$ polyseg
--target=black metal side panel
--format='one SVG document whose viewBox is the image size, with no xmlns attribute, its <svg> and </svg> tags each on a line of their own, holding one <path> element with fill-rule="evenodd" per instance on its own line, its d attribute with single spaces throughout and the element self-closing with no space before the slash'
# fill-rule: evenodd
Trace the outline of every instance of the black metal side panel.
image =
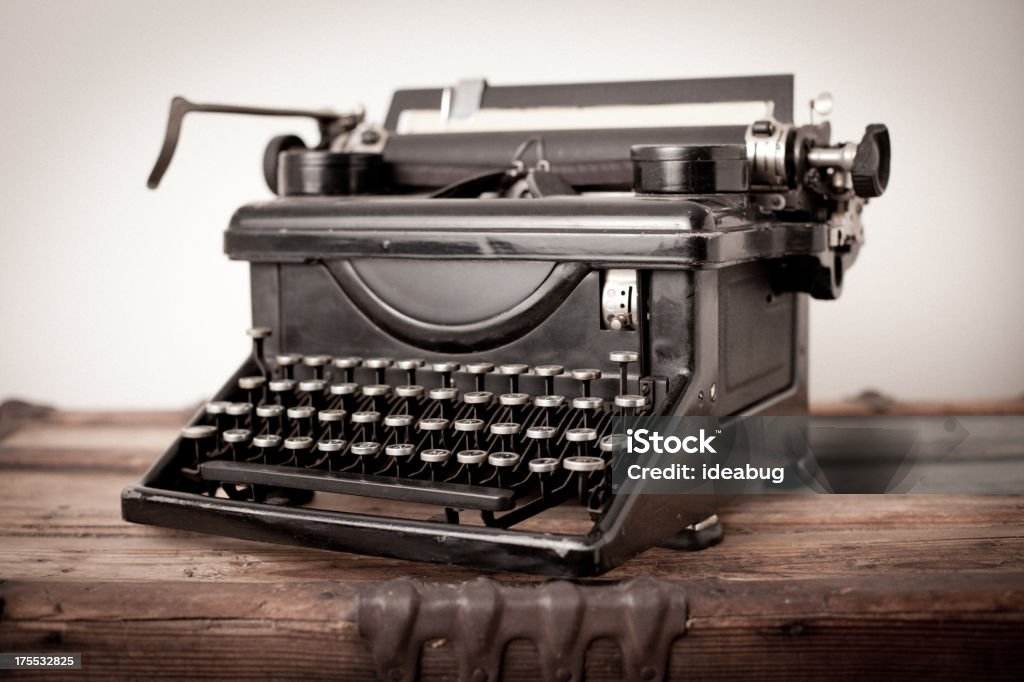
<svg viewBox="0 0 1024 682">
<path fill-rule="evenodd" d="M 720 368 L 717 389 L 719 409 L 726 413 L 736 412 L 792 385 L 795 380 L 794 360 L 797 349 L 797 310 L 798 294 L 772 292 L 770 265 L 767 261 L 723 268 L 718 274 L 719 292 L 718 323 Z"/>
</svg>

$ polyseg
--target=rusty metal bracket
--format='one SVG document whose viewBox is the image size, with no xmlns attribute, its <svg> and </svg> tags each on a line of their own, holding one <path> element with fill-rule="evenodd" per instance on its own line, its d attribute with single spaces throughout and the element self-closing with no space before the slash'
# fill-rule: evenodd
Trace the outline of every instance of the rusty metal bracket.
<svg viewBox="0 0 1024 682">
<path fill-rule="evenodd" d="M 361 636 L 368 642 L 379 679 L 399 682 L 417 679 L 420 654 L 425 643 L 443 638 L 454 648 L 459 679 L 468 682 L 496 682 L 500 679 L 503 652 L 510 641 L 524 639 L 535 643 L 539 656 L 539 665 L 544 681 L 566 682 L 583 680 L 585 652 L 595 639 L 610 639 L 620 645 L 624 678 L 632 680 L 659 680 L 665 678 L 672 642 L 686 632 L 687 606 L 683 589 L 673 583 L 642 576 L 622 583 L 582 585 L 560 580 L 537 585 L 506 585 L 482 578 L 458 585 L 428 584 L 405 578 L 374 585 L 359 596 L 358 625 Z"/>
</svg>

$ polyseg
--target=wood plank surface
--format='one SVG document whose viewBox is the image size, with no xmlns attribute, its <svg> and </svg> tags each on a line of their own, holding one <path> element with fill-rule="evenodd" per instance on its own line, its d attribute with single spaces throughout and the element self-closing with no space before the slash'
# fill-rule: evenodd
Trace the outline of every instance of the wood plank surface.
<svg viewBox="0 0 1024 682">
<path fill-rule="evenodd" d="M 366 585 L 402 576 L 435 582 L 460 582 L 482 575 L 472 570 L 255 543 L 128 524 L 119 519 L 119 490 L 136 479 L 176 435 L 187 413 L 50 413 L 27 420 L 0 441 L 0 651 L 83 652 L 85 667 L 67 678 L 177 678 L 370 679 L 374 665 L 356 630 L 357 593 Z M 1024 678 L 1024 498 L 1010 495 L 812 496 L 770 495 L 739 499 L 721 513 L 728 534 L 721 546 L 694 554 L 654 548 L 600 579 L 610 581 L 648 574 L 683 585 L 690 608 L 687 632 L 674 646 L 670 671 L 673 679 L 732 679 L 741 673 L 754 679 L 981 677 L 1007 680 Z M 450 642 L 438 641 L 424 648 L 422 670 L 425 679 L 452 679 L 455 664 Z M 587 679 L 619 679 L 622 672 L 614 645 L 598 641 L 588 653 Z M 514 644 L 505 656 L 505 679 L 538 679 L 535 651 L 526 642 Z M 559 531 L 584 526 L 570 510 L 558 512 L 538 526 Z M 354 508 L 370 513 L 391 507 L 384 501 L 358 500 Z M 540 579 L 516 574 L 496 574 L 496 581 L 531 583 Z M 36 671 L 22 675 L 36 679 L 61 678 L 61 674 Z M 918 406 L 917 412 L 942 411 L 953 406 Z M 827 414 L 846 413 L 832 405 Z"/>
</svg>

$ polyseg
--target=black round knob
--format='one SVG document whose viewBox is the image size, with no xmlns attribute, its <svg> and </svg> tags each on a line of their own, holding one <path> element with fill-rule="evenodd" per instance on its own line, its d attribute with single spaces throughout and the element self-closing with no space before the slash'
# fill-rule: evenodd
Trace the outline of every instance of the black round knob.
<svg viewBox="0 0 1024 682">
<path fill-rule="evenodd" d="M 631 148 L 634 173 L 634 191 L 643 194 L 706 194 L 732 192 L 746 192 L 749 188 L 750 174 L 745 145 L 638 145 Z"/>
<path fill-rule="evenodd" d="M 278 194 L 282 196 L 344 195 L 361 194 L 381 189 L 384 167 L 381 154 L 336 152 L 327 150 L 291 149 L 281 153 L 279 157 L 278 182 Z"/>
<path fill-rule="evenodd" d="M 867 127 L 863 138 L 857 147 L 857 151 L 851 169 L 853 188 L 856 195 L 863 198 L 880 197 L 885 190 L 889 181 L 891 152 L 889 132 L 885 124 L 872 124 Z"/>
<path fill-rule="evenodd" d="M 279 157 L 282 152 L 294 149 L 305 149 L 306 145 L 302 139 L 295 135 L 280 135 L 272 139 L 265 149 L 263 161 L 263 172 L 265 181 L 270 190 L 275 194 L 280 194 L 278 190 L 278 175 Z"/>
</svg>

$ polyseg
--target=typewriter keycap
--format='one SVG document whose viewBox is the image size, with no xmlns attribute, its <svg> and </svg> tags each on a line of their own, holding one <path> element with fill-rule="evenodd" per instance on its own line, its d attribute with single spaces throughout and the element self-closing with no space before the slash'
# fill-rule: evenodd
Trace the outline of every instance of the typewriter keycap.
<svg viewBox="0 0 1024 682">
<path fill-rule="evenodd" d="M 531 439 L 540 440 L 545 440 L 554 438 L 557 434 L 557 428 L 550 426 L 530 426 L 526 432 L 526 437 Z"/>
<path fill-rule="evenodd" d="M 386 416 L 384 419 L 385 426 L 396 428 L 406 427 L 411 426 L 415 419 L 410 415 L 398 415 L 392 414 Z"/>
<path fill-rule="evenodd" d="M 477 392 L 482 392 L 485 387 L 485 375 L 493 371 L 495 366 L 491 363 L 483 362 L 467 363 L 464 368 L 469 373 L 475 375 L 475 387 Z"/>
<path fill-rule="evenodd" d="M 639 361 L 639 353 L 632 351 L 614 351 L 609 354 L 610 361 L 618 364 L 620 372 L 620 379 L 619 394 L 627 394 L 628 388 L 628 370 L 629 364 Z"/>
<path fill-rule="evenodd" d="M 246 331 L 253 340 L 252 358 L 264 379 L 269 379 L 270 372 L 264 356 L 264 345 L 265 339 L 270 337 L 272 333 L 272 329 L 265 327 L 253 327 Z"/>
<path fill-rule="evenodd" d="M 286 413 L 289 418 L 294 419 L 309 419 L 315 415 L 316 411 L 312 406 L 295 406 L 294 407 L 288 408 Z"/>
<path fill-rule="evenodd" d="M 559 467 L 559 460 L 554 458 L 539 458 L 530 461 L 528 464 L 530 471 L 537 473 L 545 474 L 555 472 Z"/>
<path fill-rule="evenodd" d="M 232 403 L 228 401 L 212 401 L 207 403 L 206 402 L 205 410 L 206 414 L 214 416 L 224 414 L 228 405 Z"/>
<path fill-rule="evenodd" d="M 340 424 L 347 415 L 347 411 L 340 409 L 321 410 L 318 414 L 319 421 L 323 423 L 324 433 L 327 439 L 333 439 L 344 434 Z"/>
<path fill-rule="evenodd" d="M 420 452 L 420 459 L 425 462 L 432 463 L 441 463 L 446 461 L 451 457 L 451 453 L 448 449 L 434 448 L 426 449 Z"/>
<path fill-rule="evenodd" d="M 456 455 L 457 462 L 474 465 L 483 463 L 487 458 L 487 451 L 476 449 L 460 450 Z"/>
<path fill-rule="evenodd" d="M 346 410 L 336 409 L 321 410 L 318 415 L 319 420 L 323 422 L 338 422 L 343 420 L 347 413 Z"/>
<path fill-rule="evenodd" d="M 374 411 L 359 411 L 353 413 L 351 416 L 351 421 L 355 423 L 365 424 L 370 423 L 376 423 L 381 420 L 381 416 L 380 412 Z"/>
<path fill-rule="evenodd" d="M 528 405 L 531 400 L 531 395 L 524 393 L 507 393 L 499 396 L 499 403 L 506 406 L 515 406 Z"/>
<path fill-rule="evenodd" d="M 225 442 L 232 443 L 244 443 L 249 441 L 252 436 L 251 431 L 247 429 L 229 429 L 223 433 L 223 438 Z"/>
<path fill-rule="evenodd" d="M 509 377 L 509 392 L 514 394 L 519 392 L 519 377 L 529 372 L 529 366 L 524 364 L 502 364 L 498 369 L 500 374 Z"/>
<path fill-rule="evenodd" d="M 362 364 L 362 358 L 358 356 L 348 356 L 334 359 L 334 366 L 339 369 L 343 370 L 344 377 L 344 382 L 349 383 L 355 383 L 354 370 Z"/>
<path fill-rule="evenodd" d="M 572 406 L 577 409 L 588 410 L 599 410 L 603 405 L 603 398 L 592 396 L 587 397 L 578 397 L 573 399 Z"/>
<path fill-rule="evenodd" d="M 216 427 L 208 425 L 194 425 L 183 428 L 181 432 L 183 438 L 193 440 L 197 440 L 210 438 L 216 435 Z"/>
<path fill-rule="evenodd" d="M 275 358 L 275 362 L 281 371 L 281 377 L 287 379 L 294 379 L 294 367 L 302 361 L 303 357 L 301 354 L 293 353 L 278 354 Z"/>
<path fill-rule="evenodd" d="M 490 430 L 493 435 L 502 435 L 500 436 L 520 434 L 521 426 L 519 423 L 509 422 L 492 423 Z"/>
<path fill-rule="evenodd" d="M 298 385 L 300 392 L 306 394 L 309 398 L 310 405 L 317 410 L 325 408 L 325 390 L 327 387 L 327 382 L 322 379 L 310 379 L 308 380 L 300 381 Z"/>
<path fill-rule="evenodd" d="M 519 462 L 520 457 L 517 453 L 505 451 L 491 453 L 486 460 L 493 466 L 505 468 L 514 466 Z"/>
<path fill-rule="evenodd" d="M 421 398 L 424 394 L 424 387 L 420 385 L 412 384 L 408 385 L 395 386 L 395 392 L 399 397 L 408 398 Z"/>
<path fill-rule="evenodd" d="M 554 394 L 554 377 L 564 374 L 564 367 L 560 365 L 550 364 L 535 366 L 534 371 L 536 375 L 544 377 L 545 387 L 546 394 Z"/>
<path fill-rule="evenodd" d="M 335 383 L 330 386 L 330 393 L 334 395 L 346 396 L 355 394 L 359 389 L 359 384 L 352 382 L 346 382 L 342 383 Z"/>
<path fill-rule="evenodd" d="M 353 444 L 351 448 L 351 452 L 356 455 L 363 456 L 370 456 L 378 454 L 381 448 L 379 443 L 371 441 L 364 441 Z"/>
<path fill-rule="evenodd" d="M 393 364 L 393 359 L 381 357 L 366 359 L 363 363 L 365 367 L 375 370 L 375 375 L 377 384 L 386 384 L 386 369 Z"/>
<path fill-rule="evenodd" d="M 292 407 L 295 403 L 295 395 L 294 390 L 297 383 L 294 379 L 279 379 L 268 382 L 268 387 L 272 400 L 286 407 Z"/>
<path fill-rule="evenodd" d="M 260 405 L 256 407 L 256 416 L 262 420 L 262 431 L 275 432 L 283 428 L 283 424 L 282 417 L 286 411 L 283 406 L 275 404 L 268 404 L 266 405 Z"/>
<path fill-rule="evenodd" d="M 626 444 L 626 439 L 624 435 L 620 434 L 613 434 L 601 438 L 599 442 L 599 447 L 602 452 L 611 453 L 624 451 Z"/>
<path fill-rule="evenodd" d="M 465 419 L 458 419 L 453 422 L 453 426 L 454 430 L 464 432 L 475 432 L 483 430 L 485 426 L 485 422 L 481 419 L 467 418 Z"/>
<path fill-rule="evenodd" d="M 324 379 L 324 367 L 330 363 L 332 359 L 327 355 L 318 354 L 316 355 L 308 355 L 303 358 L 303 364 L 312 369 L 314 379 Z"/>
<path fill-rule="evenodd" d="M 348 442 L 342 439 L 328 439 L 326 440 L 321 440 L 317 445 L 318 449 L 323 452 L 338 452 L 342 450 Z"/>
<path fill-rule="evenodd" d="M 439 374 L 441 378 L 441 387 L 446 388 L 452 386 L 451 379 L 451 374 L 459 370 L 460 366 L 459 363 L 451 362 L 437 362 L 432 364 L 433 371 Z"/>
<path fill-rule="evenodd" d="M 363 386 L 362 390 L 363 396 L 374 397 L 379 397 L 386 396 L 391 392 L 392 388 L 390 385 L 384 384 L 372 384 Z"/>
<path fill-rule="evenodd" d="M 257 375 L 255 376 L 247 376 L 238 378 L 238 385 L 240 389 L 248 392 L 249 402 L 254 403 L 258 403 L 262 397 L 262 390 L 267 381 L 263 376 Z"/>
<path fill-rule="evenodd" d="M 411 457 L 415 452 L 415 445 L 408 443 L 400 443 L 398 444 L 392 444 L 385 447 L 385 455 L 392 457 Z"/>
<path fill-rule="evenodd" d="M 563 468 L 570 471 L 577 472 L 593 472 L 605 469 L 605 462 L 601 457 L 583 456 L 565 457 L 562 461 Z"/>
<path fill-rule="evenodd" d="M 566 441 L 582 443 L 597 440 L 597 433 L 596 429 L 584 427 L 568 429 L 565 433 Z"/>
<path fill-rule="evenodd" d="M 545 395 L 543 396 L 538 396 L 534 398 L 534 405 L 538 407 L 547 408 L 554 408 L 561 407 L 565 402 L 565 397 L 558 395 Z"/>
<path fill-rule="evenodd" d="M 293 436 L 285 439 L 283 444 L 285 449 L 296 451 L 307 450 L 313 446 L 314 442 L 312 438 L 303 436 Z"/>
<path fill-rule="evenodd" d="M 395 365 L 398 368 L 406 371 L 407 381 L 407 385 L 416 385 L 416 370 L 424 366 L 424 360 L 420 359 L 404 359 L 396 362 Z"/>
<path fill-rule="evenodd" d="M 261 434 L 254 437 L 252 442 L 255 447 L 266 449 L 279 447 L 282 442 L 282 438 L 275 434 Z"/>
<path fill-rule="evenodd" d="M 453 387 L 444 387 L 442 388 L 434 388 L 430 389 L 429 394 L 430 399 L 437 400 L 451 401 L 457 398 L 459 393 L 458 389 Z"/>
<path fill-rule="evenodd" d="M 473 392 L 469 392 L 465 394 L 463 399 L 465 403 L 475 405 L 485 405 L 490 403 L 493 399 L 493 393 L 486 391 L 475 391 Z"/>
<path fill-rule="evenodd" d="M 586 397 L 590 397 L 590 382 L 601 378 L 602 374 L 599 369 L 587 368 L 581 369 L 573 369 L 570 376 L 581 383 L 581 396 Z"/>
<path fill-rule="evenodd" d="M 421 430 L 426 431 L 442 431 L 447 428 L 450 420 L 443 418 L 428 418 L 420 420 L 418 425 Z"/>
<path fill-rule="evenodd" d="M 647 398 L 639 395 L 628 395 L 617 395 L 614 399 L 614 403 L 617 407 L 624 408 L 619 413 L 626 417 L 626 410 L 629 410 L 629 416 L 635 416 L 637 410 L 647 405 Z"/>
</svg>

